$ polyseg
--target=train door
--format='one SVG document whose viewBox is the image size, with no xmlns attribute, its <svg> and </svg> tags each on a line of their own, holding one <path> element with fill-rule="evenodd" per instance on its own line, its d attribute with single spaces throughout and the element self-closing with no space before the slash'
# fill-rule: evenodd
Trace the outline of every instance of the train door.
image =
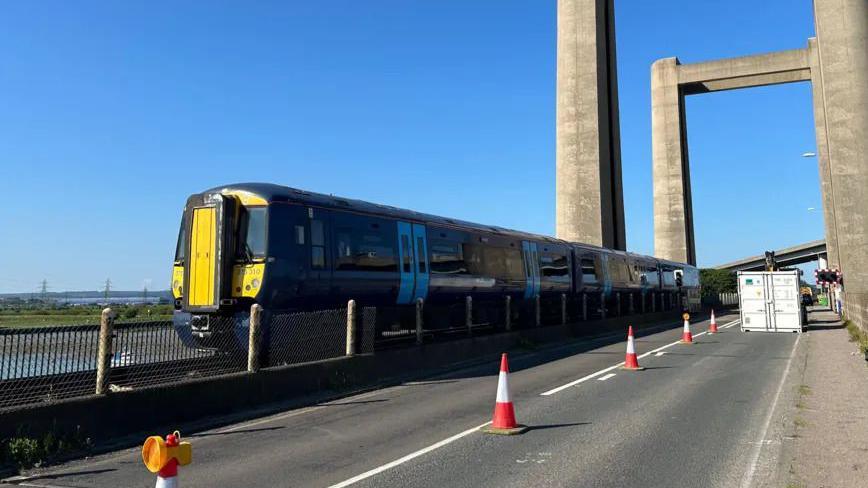
<svg viewBox="0 0 868 488">
<path fill-rule="evenodd" d="M 524 298 L 531 299 L 539 294 L 540 290 L 539 263 L 537 243 L 522 241 L 522 248 L 525 267 L 526 284 Z"/>
<path fill-rule="evenodd" d="M 399 266 L 400 283 L 397 304 L 408 304 L 413 303 L 419 298 L 426 299 L 429 280 L 429 268 L 427 248 L 427 235 L 425 226 L 421 224 L 412 224 L 400 221 L 397 223 L 398 233 Z"/>
<path fill-rule="evenodd" d="M 236 199 L 217 194 L 204 196 L 196 195 L 189 198 L 186 207 L 190 210 L 188 220 L 185 224 L 185 232 L 189 238 L 187 242 L 183 300 L 184 311 L 197 312 L 216 312 L 231 294 L 231 277 L 234 243 L 234 217 L 236 209 Z"/>
<path fill-rule="evenodd" d="M 216 272 L 216 209 L 212 207 L 193 208 L 189 265 L 188 291 L 187 296 L 189 305 L 198 307 L 218 305 L 214 302 L 214 276 Z"/>
<path fill-rule="evenodd" d="M 308 207 L 307 212 L 308 221 L 309 249 L 310 259 L 307 268 L 307 279 L 304 280 L 303 295 L 306 295 L 309 304 L 326 305 L 320 302 L 327 296 L 326 302 L 333 300 L 339 291 L 332 288 L 332 265 L 329 250 L 333 247 L 330 242 L 332 237 L 328 231 L 331 227 L 331 212 L 326 210 Z"/>
</svg>

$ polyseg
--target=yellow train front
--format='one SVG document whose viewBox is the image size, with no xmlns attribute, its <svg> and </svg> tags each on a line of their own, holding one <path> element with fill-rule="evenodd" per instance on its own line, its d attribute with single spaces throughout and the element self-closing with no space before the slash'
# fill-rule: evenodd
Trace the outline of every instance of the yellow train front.
<svg viewBox="0 0 868 488">
<path fill-rule="evenodd" d="M 172 287 L 176 308 L 174 323 L 179 336 L 189 347 L 227 349 L 245 346 L 250 305 L 256 300 L 263 287 L 266 256 L 266 233 L 268 201 L 255 193 L 239 189 L 225 188 L 212 190 L 190 196 L 185 206 L 177 243 L 173 270 Z"/>
</svg>

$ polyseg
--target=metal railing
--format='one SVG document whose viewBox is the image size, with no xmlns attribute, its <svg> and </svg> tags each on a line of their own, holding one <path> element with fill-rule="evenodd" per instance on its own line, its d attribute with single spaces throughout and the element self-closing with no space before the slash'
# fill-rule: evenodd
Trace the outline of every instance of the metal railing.
<svg viewBox="0 0 868 488">
<path fill-rule="evenodd" d="M 159 385 L 167 385 L 229 373 L 258 370 L 260 365 L 266 367 L 300 363 L 348 355 L 348 331 L 353 340 L 353 354 L 373 351 L 373 325 L 377 310 L 365 307 L 353 319 L 353 330 L 348 329 L 348 309 L 273 315 L 257 313 L 242 317 L 211 317 L 206 332 L 187 326 L 176 327 L 172 321 L 139 321 L 116 323 L 111 309 L 104 309 L 100 324 L 0 329 L 0 410 L 33 406 L 68 398 L 103 394 Z M 257 343 L 266 345 L 260 349 Z"/>
<path fill-rule="evenodd" d="M 420 298 L 415 305 L 398 311 L 357 306 L 351 299 L 346 308 L 282 314 L 268 313 L 255 304 L 249 313 L 232 317 L 211 317 L 206 327 L 168 321 L 143 320 L 117 323 L 111 309 L 104 310 L 99 324 L 4 329 L 0 327 L 0 410 L 28 407 L 73 397 L 104 394 L 159 385 L 169 385 L 201 378 L 353 355 L 371 353 L 377 350 L 521 329 L 580 322 L 633 313 L 671 309 L 674 300 L 661 294 L 637 294 L 620 295 L 584 294 L 571 297 L 563 295 L 516 303 L 508 297 L 476 303 L 470 296 L 451 306 L 431 308 Z"/>
</svg>

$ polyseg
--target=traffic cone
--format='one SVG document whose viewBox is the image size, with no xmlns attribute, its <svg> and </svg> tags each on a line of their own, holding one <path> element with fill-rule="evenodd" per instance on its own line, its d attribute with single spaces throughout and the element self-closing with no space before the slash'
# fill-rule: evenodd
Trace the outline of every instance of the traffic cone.
<svg viewBox="0 0 868 488">
<path fill-rule="evenodd" d="M 155 488 L 178 488 L 178 463 L 176 459 L 171 459 L 168 464 L 161 469 L 158 473 Z"/>
<path fill-rule="evenodd" d="M 637 356 L 634 345 L 634 338 L 632 326 L 628 326 L 628 331 L 625 362 L 621 369 L 638 371 L 646 369 L 640 366 L 639 365 Z"/>
<path fill-rule="evenodd" d="M 715 316 L 713 309 L 711 310 L 710 323 L 710 324 L 708 332 L 710 334 L 714 334 L 718 333 L 718 329 Z"/>
<path fill-rule="evenodd" d="M 509 391 L 508 378 L 508 367 L 507 354 L 503 352 L 501 361 L 495 407 L 492 422 L 488 425 L 482 428 L 483 432 L 494 434 L 509 435 L 524 433 L 529 427 L 521 425 L 516 422 L 513 404 Z"/>
<path fill-rule="evenodd" d="M 684 344 L 693 344 L 692 334 L 690 330 L 690 326 L 689 319 L 684 319 L 683 331 L 682 338 L 680 342 Z"/>
<path fill-rule="evenodd" d="M 192 448 L 189 442 L 180 442 L 180 433 L 176 430 L 173 434 L 169 434 L 164 441 L 161 436 L 152 436 L 147 438 L 142 448 L 142 459 L 148 470 L 157 474 L 155 488 L 178 488 L 178 467 L 190 464 L 192 457 Z"/>
</svg>

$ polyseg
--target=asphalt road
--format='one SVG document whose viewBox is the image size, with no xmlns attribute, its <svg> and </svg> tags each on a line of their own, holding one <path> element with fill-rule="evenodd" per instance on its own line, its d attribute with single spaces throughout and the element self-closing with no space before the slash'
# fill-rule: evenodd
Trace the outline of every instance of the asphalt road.
<svg viewBox="0 0 868 488">
<path fill-rule="evenodd" d="M 493 363 L 460 370 L 435 378 L 396 386 L 197 434 L 188 438 L 193 444 L 193 463 L 181 469 L 180 481 L 185 487 L 304 486 L 455 486 L 726 487 L 747 486 L 767 429 L 772 408 L 797 341 L 797 334 L 741 333 L 735 323 L 714 336 L 700 335 L 694 345 L 673 344 L 680 336 L 679 328 L 637 339 L 636 346 L 645 371 L 629 372 L 610 368 L 623 359 L 625 342 L 599 346 L 581 343 L 511 356 L 510 384 L 519 422 L 532 426 L 530 431 L 520 436 L 492 436 L 474 430 L 491 418 L 499 364 Z M 154 476 L 146 471 L 136 448 L 52 468 L 19 481 L 28 486 L 85 487 L 153 486 Z M 694 323 L 694 333 L 706 330 L 707 322 Z M 725 326 L 737 317 L 720 317 L 718 323 Z"/>
</svg>

